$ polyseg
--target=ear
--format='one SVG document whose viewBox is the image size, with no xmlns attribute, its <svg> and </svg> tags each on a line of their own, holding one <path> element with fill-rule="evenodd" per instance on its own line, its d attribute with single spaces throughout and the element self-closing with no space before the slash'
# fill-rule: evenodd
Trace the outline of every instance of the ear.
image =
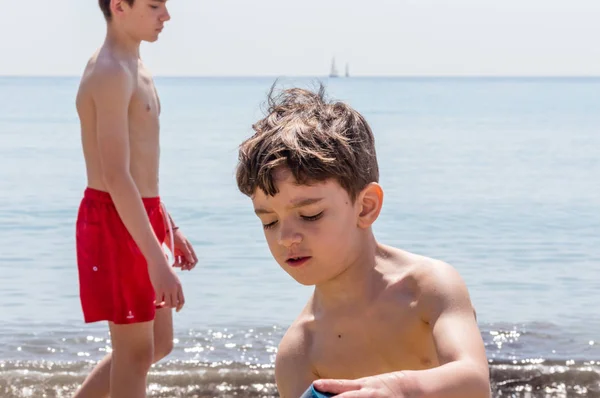
<svg viewBox="0 0 600 398">
<path fill-rule="evenodd" d="M 357 198 L 357 203 L 359 211 L 358 220 L 358 226 L 361 228 L 368 228 L 375 222 L 379 215 L 383 204 L 383 199 L 384 195 L 383 190 L 378 183 L 370 183 L 360 193 Z"/>
<path fill-rule="evenodd" d="M 118 16 L 123 14 L 126 10 L 126 9 L 130 8 L 129 4 L 126 1 L 122 0 L 111 0 L 110 6 L 112 15 L 114 16 Z"/>
</svg>

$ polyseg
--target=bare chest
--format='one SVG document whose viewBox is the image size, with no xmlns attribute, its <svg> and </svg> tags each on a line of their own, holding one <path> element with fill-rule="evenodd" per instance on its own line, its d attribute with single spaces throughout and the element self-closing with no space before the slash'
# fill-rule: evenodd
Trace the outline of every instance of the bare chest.
<svg viewBox="0 0 600 398">
<path fill-rule="evenodd" d="M 129 120 L 130 140 L 133 144 L 137 143 L 141 145 L 145 144 L 154 145 L 158 144 L 160 125 L 159 121 L 160 111 L 160 102 L 152 79 L 150 75 L 141 70 L 138 76 L 137 86 L 132 97 L 129 108 Z"/>
<path fill-rule="evenodd" d="M 333 319 L 326 325 L 318 326 L 313 336 L 311 355 L 315 367 L 320 377 L 327 378 L 358 378 L 376 374 L 412 369 L 426 369 L 438 365 L 437 357 L 428 325 L 422 322 L 415 310 L 408 309 L 404 312 L 397 309 L 382 309 L 369 313 L 357 314 L 339 319 Z"/>
</svg>

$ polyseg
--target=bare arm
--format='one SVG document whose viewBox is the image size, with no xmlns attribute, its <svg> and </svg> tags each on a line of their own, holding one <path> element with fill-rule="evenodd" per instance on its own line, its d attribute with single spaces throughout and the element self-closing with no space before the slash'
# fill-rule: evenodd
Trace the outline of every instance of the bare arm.
<svg viewBox="0 0 600 398">
<path fill-rule="evenodd" d="M 130 173 L 130 150 L 129 145 L 128 114 L 129 104 L 134 88 L 133 79 L 125 69 L 119 66 L 109 65 L 98 71 L 94 81 L 92 94 L 96 111 L 98 149 L 105 183 L 121 219 L 150 265 L 165 258 L 157 238 L 153 231 L 149 220 L 143 205 L 142 199 Z"/>
<path fill-rule="evenodd" d="M 313 381 L 318 378 L 313 372 L 310 363 L 305 342 L 304 334 L 299 327 L 292 325 L 280 343 L 275 363 L 275 376 L 279 394 L 283 398 L 298 398 L 309 388 Z"/>
<path fill-rule="evenodd" d="M 417 397 L 456 398 L 488 398 L 490 394 L 489 371 L 484 344 L 476 320 L 467 288 L 457 271 L 447 264 L 439 262 L 435 265 L 435 270 L 425 283 L 423 300 L 424 318 L 430 325 L 440 364 L 438 368 L 422 371 L 403 371 L 405 378 L 400 379 L 402 383 L 411 386 Z"/>
<path fill-rule="evenodd" d="M 174 221 L 170 213 L 167 213 L 167 215 L 169 219 L 171 226 L 171 230 L 173 231 L 177 231 L 175 230 L 179 229 L 179 228 Z"/>
<path fill-rule="evenodd" d="M 130 173 L 129 123 L 128 118 L 129 105 L 134 89 L 133 79 L 126 70 L 118 65 L 109 65 L 96 72 L 97 76 L 93 82 L 92 93 L 96 111 L 98 147 L 104 181 L 122 221 L 147 261 L 150 279 L 155 291 L 157 304 L 164 304 L 179 311 L 185 302 L 181 283 L 168 263 L 160 243 L 153 230 L 140 194 Z"/>
</svg>

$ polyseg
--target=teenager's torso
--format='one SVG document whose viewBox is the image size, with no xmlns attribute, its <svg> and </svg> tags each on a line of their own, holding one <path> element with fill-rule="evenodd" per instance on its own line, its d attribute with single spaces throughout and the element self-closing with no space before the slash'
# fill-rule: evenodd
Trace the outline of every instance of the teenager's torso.
<svg viewBox="0 0 600 398">
<path fill-rule="evenodd" d="M 159 196 L 159 160 L 160 156 L 159 137 L 159 129 L 160 102 L 151 75 L 144 67 L 141 61 L 134 62 L 119 62 L 127 68 L 134 87 L 127 111 L 127 122 L 129 138 L 129 171 L 142 197 L 154 197 Z M 107 190 L 104 182 L 99 153 L 96 127 L 97 123 L 96 106 L 93 99 L 93 90 L 94 84 L 89 84 L 93 79 L 97 78 L 96 74 L 100 64 L 106 66 L 107 62 L 117 62 L 111 54 L 106 54 L 106 50 L 102 50 L 93 56 L 84 72 L 77 97 L 77 108 L 81 125 L 81 137 L 89 187 L 105 191 Z"/>
</svg>

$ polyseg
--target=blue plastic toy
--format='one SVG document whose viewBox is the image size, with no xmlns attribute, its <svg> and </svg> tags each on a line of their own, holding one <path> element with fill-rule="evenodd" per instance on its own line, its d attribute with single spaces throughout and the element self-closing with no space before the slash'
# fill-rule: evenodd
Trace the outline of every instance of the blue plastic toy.
<svg viewBox="0 0 600 398">
<path fill-rule="evenodd" d="M 311 385 L 303 394 L 300 398 L 326 398 L 333 397 L 336 395 L 329 393 L 321 392 L 315 389 L 313 385 Z"/>
</svg>

